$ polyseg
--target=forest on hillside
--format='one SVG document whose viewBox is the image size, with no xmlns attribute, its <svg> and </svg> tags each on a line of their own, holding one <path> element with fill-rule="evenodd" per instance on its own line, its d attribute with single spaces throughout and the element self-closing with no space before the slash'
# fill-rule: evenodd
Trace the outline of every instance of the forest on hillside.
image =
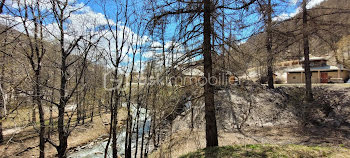
<svg viewBox="0 0 350 158">
<path fill-rule="evenodd" d="M 347 157 L 350 153 L 350 86 L 349 82 L 350 74 L 350 3 L 346 0 L 139 0 L 0 0 L 0 157 L 60 157 L 114 157 L 142 157 L 293 157 Z"/>
</svg>

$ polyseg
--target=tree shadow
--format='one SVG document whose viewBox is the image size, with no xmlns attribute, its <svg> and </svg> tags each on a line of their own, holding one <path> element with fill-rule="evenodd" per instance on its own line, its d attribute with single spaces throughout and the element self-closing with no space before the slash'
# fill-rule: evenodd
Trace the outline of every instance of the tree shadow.
<svg viewBox="0 0 350 158">
<path fill-rule="evenodd" d="M 330 144 L 334 145 L 339 144 L 345 144 L 346 146 L 350 146 L 350 123 L 347 121 L 350 120 L 350 93 L 349 93 L 350 88 L 345 88 L 341 90 L 333 90 L 329 88 L 323 87 L 313 87 L 314 96 L 314 100 L 311 104 L 304 101 L 304 89 L 300 88 L 293 90 L 289 89 L 289 92 L 285 94 L 288 98 L 285 104 L 290 107 L 300 123 L 300 129 L 298 132 L 298 134 L 309 137 L 305 140 L 299 143 L 308 145 L 315 144 Z M 282 91 L 288 91 L 287 89 Z"/>
</svg>

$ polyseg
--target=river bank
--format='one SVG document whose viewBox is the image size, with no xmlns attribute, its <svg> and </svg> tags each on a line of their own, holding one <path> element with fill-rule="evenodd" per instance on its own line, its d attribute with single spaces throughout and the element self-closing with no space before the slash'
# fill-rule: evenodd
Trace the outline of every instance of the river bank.
<svg viewBox="0 0 350 158">
<path fill-rule="evenodd" d="M 104 135 L 91 142 L 81 146 L 76 147 L 70 150 L 69 154 L 68 152 L 68 157 L 75 158 L 104 158 L 105 154 L 105 150 L 107 146 L 108 139 L 108 135 Z M 138 127 L 139 127 L 137 134 L 134 131 L 131 147 L 132 145 L 132 155 L 134 155 L 136 148 L 136 137 L 138 137 L 138 144 L 141 144 L 141 137 L 142 135 L 144 118 L 145 118 L 146 109 L 142 108 L 139 108 L 140 112 L 139 114 L 140 118 Z M 124 156 L 125 147 L 124 149 L 125 137 L 126 137 L 125 132 L 125 128 L 121 123 L 121 121 L 119 121 L 120 125 L 119 124 L 120 128 L 117 133 L 117 142 L 118 154 L 121 158 L 122 157 Z M 131 107 L 131 111 L 133 116 L 133 118 L 135 118 L 137 114 L 137 110 L 135 107 Z M 145 132 L 149 131 L 150 124 L 149 120 L 147 120 L 144 128 Z M 112 149 L 110 145 L 108 148 L 107 157 L 112 157 Z M 110 144 L 111 146 L 111 141 Z M 139 150 L 139 145 L 138 148 Z"/>
<path fill-rule="evenodd" d="M 91 146 L 97 142 L 102 141 L 106 137 L 109 130 L 110 114 L 106 113 L 99 116 L 95 116 L 93 122 L 90 122 L 90 119 L 86 119 L 85 124 L 77 126 L 72 132 L 68 139 L 68 153 L 69 153 L 83 147 Z M 22 131 L 16 134 L 17 139 L 9 139 L 6 144 L 0 146 L 0 153 L 2 153 L 0 156 L 1 158 L 12 157 L 38 157 L 39 151 L 38 145 L 39 143 L 39 139 L 34 129 L 32 130 L 28 130 Z M 46 157 L 54 157 L 57 153 L 56 149 L 51 145 L 47 143 L 45 147 L 45 151 Z M 126 117 L 126 113 L 123 109 L 119 113 L 119 119 L 121 123 Z M 55 134 L 50 137 L 54 140 L 52 141 L 57 141 L 58 136 Z M 30 137 L 25 137 L 28 135 L 33 135 Z M 23 135 L 23 139 L 19 139 L 22 137 Z"/>
</svg>

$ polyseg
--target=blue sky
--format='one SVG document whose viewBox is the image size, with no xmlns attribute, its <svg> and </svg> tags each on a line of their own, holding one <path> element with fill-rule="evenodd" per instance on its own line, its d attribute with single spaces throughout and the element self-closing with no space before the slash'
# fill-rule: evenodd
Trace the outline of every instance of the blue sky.
<svg viewBox="0 0 350 158">
<path fill-rule="evenodd" d="M 287 3 L 283 3 L 279 0 L 272 0 L 272 3 L 278 5 L 278 7 L 274 7 L 275 12 L 274 19 L 275 20 L 283 20 L 287 18 L 295 16 L 299 11 L 299 6 L 301 2 L 301 0 L 286 0 L 289 2 Z M 93 0 L 89 1 L 85 0 L 78 0 L 79 3 L 86 3 L 94 12 L 99 13 L 103 13 L 102 7 L 101 6 L 105 0 Z M 166 39 L 171 39 L 175 32 L 176 22 L 172 22 L 174 23 L 169 24 L 167 30 Z M 308 4 L 308 8 L 311 8 L 318 4 L 319 4 L 325 0 L 311 0 Z M 250 16 L 248 20 L 248 21 L 252 22 L 257 20 L 258 19 L 257 15 L 253 16 Z M 114 12 L 113 2 L 112 4 L 111 2 L 109 6 L 110 8 L 109 12 L 110 11 Z M 140 1 L 141 5 L 142 1 Z M 108 0 L 107 0 L 107 4 L 108 2 Z"/>
<path fill-rule="evenodd" d="M 272 4 L 277 4 L 278 7 L 274 7 L 275 12 L 274 19 L 275 20 L 283 20 L 289 17 L 291 17 L 298 13 L 300 10 L 298 6 L 300 5 L 301 0 L 284 0 L 288 2 L 289 3 L 283 3 L 282 4 L 280 0 L 272 0 Z M 103 4 L 107 4 L 107 10 L 108 14 L 110 14 L 109 18 L 115 21 L 114 15 L 113 15 L 117 9 L 115 4 L 114 1 L 110 0 L 77 0 L 77 3 L 86 4 L 91 11 L 95 14 L 103 14 L 103 10 L 102 8 Z M 176 21 L 172 20 L 172 24 L 171 22 L 167 27 L 166 39 L 169 40 L 174 36 L 172 35 L 176 35 L 175 28 L 177 25 Z M 245 20 L 249 23 L 250 22 L 254 22 L 258 20 L 260 15 L 259 14 L 255 14 L 255 15 L 250 16 Z M 308 3 L 308 8 L 311 8 L 325 0 L 310 0 L 309 5 Z M 238 34 L 238 33 L 243 34 L 240 36 L 248 36 L 249 34 L 253 29 L 254 28 L 250 28 L 247 30 L 238 30 L 240 31 L 235 33 Z M 143 1 L 134 1 L 140 6 L 145 2 Z M 119 19 L 119 23 L 121 21 L 125 21 L 125 19 Z M 144 10 L 140 8 L 140 12 L 143 12 Z M 129 29 L 133 30 L 134 32 L 136 31 L 131 28 Z M 7 3 L 10 3 L 8 2 L 12 0 L 8 0 Z M 129 1 L 130 4 L 133 1 Z M 32 0 L 28 0 L 26 1 L 30 1 Z M 136 17 L 132 17 L 130 18 L 134 18 Z"/>
<path fill-rule="evenodd" d="M 272 0 L 273 5 L 275 5 L 278 7 L 274 7 L 274 11 L 273 20 L 278 21 L 284 20 L 294 16 L 301 11 L 299 5 L 300 7 L 301 0 L 287 0 L 288 2 L 287 3 L 283 3 L 279 0 Z M 232 33 L 236 35 L 236 39 L 242 39 L 241 43 L 242 42 L 245 42 L 250 35 L 259 31 L 263 31 L 262 28 L 258 28 L 256 26 L 250 27 L 249 27 L 243 30 L 241 30 Z M 177 35 L 176 28 L 178 23 L 174 19 L 170 19 L 171 23 L 167 26 L 167 29 L 165 34 L 165 38 L 168 44 L 174 35 L 176 36 Z M 98 0 L 87 1 L 85 0 L 79 0 L 79 2 L 86 3 L 91 8 L 93 12 L 99 13 L 103 13 L 102 6 L 102 1 Z M 262 16 L 258 13 L 257 13 L 250 16 L 246 17 L 246 23 L 253 23 L 259 21 L 259 20 Z M 308 8 L 311 8 L 325 0 L 311 0 L 308 4 Z M 116 8 L 111 6 L 115 5 L 112 3 L 110 4 L 109 5 L 109 10 L 113 15 L 114 13 Z M 159 38 L 155 38 L 151 40 L 154 40 L 160 44 Z M 136 60 L 138 61 L 140 57 L 140 53 L 136 55 Z M 129 54 L 128 58 L 132 59 L 132 54 Z M 228 31 L 224 34 L 228 35 Z M 126 19 L 121 19 L 122 22 Z M 142 1 L 140 1 L 141 6 L 142 5 Z M 131 30 L 135 31 L 132 27 Z M 136 17 L 132 17 L 130 18 L 134 18 Z M 198 57 L 196 58 L 200 58 L 202 57 Z M 142 60 L 146 60 L 146 58 Z M 261 23 L 260 26 L 262 26 Z"/>
<path fill-rule="evenodd" d="M 88 5 L 79 12 L 74 14 L 70 17 L 73 26 L 70 28 L 76 31 L 82 31 L 87 28 L 93 24 L 106 25 L 106 20 L 104 16 L 102 5 L 106 2 L 107 4 L 107 13 L 111 22 L 116 24 L 118 23 L 118 27 L 123 27 L 123 23 L 127 19 L 119 19 L 117 23 L 114 14 L 115 16 L 115 11 L 120 10 L 116 6 L 113 1 L 109 0 L 93 0 L 89 1 L 85 0 L 77 0 L 78 6 L 84 4 Z M 274 20 L 283 20 L 296 15 L 300 10 L 298 6 L 300 5 L 300 0 L 288 0 L 288 3 L 283 4 L 278 0 L 272 0 L 272 2 L 278 4 L 274 9 L 275 11 Z M 166 34 L 166 46 L 169 47 L 171 42 L 172 37 L 178 33 L 175 30 L 178 22 L 171 18 L 171 23 L 167 27 Z M 243 30 L 239 30 L 232 33 L 237 35 L 237 39 L 244 39 L 244 37 L 248 36 L 252 33 L 258 31 L 263 31 L 258 29 L 255 25 L 254 27 L 250 27 Z M 143 36 L 139 38 L 141 38 L 152 40 L 155 46 L 160 44 L 159 38 L 152 39 L 148 36 L 144 36 L 137 32 L 134 27 L 130 25 L 127 29 L 129 34 L 130 35 Z M 244 20 L 248 23 L 252 23 L 258 21 L 261 16 L 260 14 L 253 14 Z M 141 14 L 141 18 L 142 17 L 148 16 L 140 6 L 146 1 L 133 1 L 141 8 L 137 9 L 140 10 L 137 14 Z M 308 8 L 311 8 L 325 0 L 311 0 L 308 5 Z M 50 28 L 53 33 L 58 32 L 55 29 L 55 24 L 48 23 L 46 27 Z M 147 51 L 149 52 L 144 52 L 144 57 L 143 62 L 146 58 L 151 56 L 153 52 Z M 125 62 L 130 61 L 132 57 L 131 53 L 125 56 Z M 131 15 L 128 21 L 139 17 Z M 138 61 L 140 56 L 138 53 L 135 60 Z M 183 50 L 182 46 L 178 46 L 179 51 Z M 3 19 L 4 18 L 0 18 L 0 22 L 4 23 Z M 108 45 L 103 42 L 102 47 Z M 7 1 L 8 5 L 12 1 Z M 4 17 L 6 13 L 4 12 L 2 17 Z M 132 45 L 133 41 L 130 41 L 131 46 Z M 226 37 L 228 33 L 226 29 Z M 5 16 L 11 16 L 10 14 Z M 20 30 L 20 26 L 17 28 Z M 30 1 L 32 0 L 27 0 L 27 2 Z M 111 33 L 109 36 L 112 37 Z M 200 36 L 199 40 L 202 38 Z M 242 41 L 243 43 L 246 39 Z"/>
</svg>

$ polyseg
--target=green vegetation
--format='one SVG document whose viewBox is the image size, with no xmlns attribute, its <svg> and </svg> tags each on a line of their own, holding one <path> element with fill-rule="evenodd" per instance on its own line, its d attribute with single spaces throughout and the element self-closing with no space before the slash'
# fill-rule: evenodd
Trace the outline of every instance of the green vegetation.
<svg viewBox="0 0 350 158">
<path fill-rule="evenodd" d="M 237 146 L 239 145 L 231 146 L 227 146 L 208 148 L 203 149 L 181 156 L 181 158 L 191 158 L 208 157 L 212 158 L 215 157 L 219 158 L 238 157 L 244 158 L 246 157 L 263 158 L 267 157 L 269 158 L 306 157 L 310 158 L 317 157 L 349 157 L 350 153 L 349 149 L 341 147 L 328 147 L 314 146 L 292 145 L 281 145 L 259 144 L 252 144 L 254 145 Z"/>
</svg>

